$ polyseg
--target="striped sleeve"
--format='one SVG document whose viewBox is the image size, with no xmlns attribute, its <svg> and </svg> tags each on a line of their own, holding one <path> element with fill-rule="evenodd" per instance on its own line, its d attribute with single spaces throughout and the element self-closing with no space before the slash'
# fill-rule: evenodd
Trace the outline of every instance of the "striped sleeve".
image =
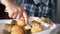
<svg viewBox="0 0 60 34">
<path fill-rule="evenodd" d="M 55 19 L 55 0 L 50 0 L 49 3 L 49 7 L 50 17 L 51 19 Z"/>
<path fill-rule="evenodd" d="M 40 8 L 41 9 L 40 12 L 42 17 L 46 17 L 47 19 L 47 17 L 52 18 L 56 15 L 54 14 L 55 10 L 54 12 L 55 5 L 54 0 L 50 0 L 48 1 L 44 2 L 46 1 L 42 1 Z"/>
</svg>

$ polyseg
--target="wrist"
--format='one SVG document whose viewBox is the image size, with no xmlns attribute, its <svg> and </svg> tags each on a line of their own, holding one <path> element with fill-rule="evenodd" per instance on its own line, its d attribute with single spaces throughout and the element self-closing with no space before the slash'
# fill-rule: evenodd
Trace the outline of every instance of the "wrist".
<svg viewBox="0 0 60 34">
<path fill-rule="evenodd" d="M 6 6 L 10 5 L 12 1 L 10 0 L 1 0 L 1 3 L 5 5 Z"/>
</svg>

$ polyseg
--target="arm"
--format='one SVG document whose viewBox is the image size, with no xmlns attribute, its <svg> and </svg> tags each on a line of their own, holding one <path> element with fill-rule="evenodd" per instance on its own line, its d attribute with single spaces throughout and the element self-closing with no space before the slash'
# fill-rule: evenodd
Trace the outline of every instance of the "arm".
<svg viewBox="0 0 60 34">
<path fill-rule="evenodd" d="M 10 18 L 12 18 L 16 19 L 14 18 L 21 19 L 21 17 L 24 17 L 26 24 L 27 22 L 27 15 L 25 11 L 22 7 L 17 5 L 14 3 L 13 4 L 13 0 L 1 0 L 1 1 L 6 7 L 8 14 Z"/>
<path fill-rule="evenodd" d="M 14 3 L 12 1 L 14 0 L 1 0 L 1 3 L 5 5 L 5 6 L 9 6 L 9 4 Z"/>
</svg>

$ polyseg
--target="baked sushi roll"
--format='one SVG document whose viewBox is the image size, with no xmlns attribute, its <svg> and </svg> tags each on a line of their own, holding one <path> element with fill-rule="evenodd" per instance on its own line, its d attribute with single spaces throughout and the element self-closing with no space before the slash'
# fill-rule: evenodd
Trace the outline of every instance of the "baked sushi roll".
<svg viewBox="0 0 60 34">
<path fill-rule="evenodd" d="M 24 34 L 24 30 L 19 26 L 18 25 L 14 25 L 12 28 L 12 30 L 11 34 Z"/>
<path fill-rule="evenodd" d="M 12 20 L 11 23 L 12 26 L 17 24 L 17 21 L 16 20 Z"/>
<path fill-rule="evenodd" d="M 26 25 L 25 20 L 23 19 L 21 19 L 17 21 L 17 25 L 23 27 Z"/>
<path fill-rule="evenodd" d="M 34 33 L 35 33 L 43 31 L 43 27 L 39 24 L 35 23 L 36 24 L 32 24 L 31 32 Z"/>
<path fill-rule="evenodd" d="M 12 27 L 13 26 L 9 24 L 5 24 L 3 28 L 5 31 L 10 32 L 11 32 Z"/>
</svg>

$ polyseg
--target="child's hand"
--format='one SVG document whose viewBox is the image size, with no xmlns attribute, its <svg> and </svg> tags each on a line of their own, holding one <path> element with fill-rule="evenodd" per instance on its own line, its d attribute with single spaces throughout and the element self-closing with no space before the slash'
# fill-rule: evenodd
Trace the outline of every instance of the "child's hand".
<svg viewBox="0 0 60 34">
<path fill-rule="evenodd" d="M 22 7 L 17 6 L 16 4 L 11 1 L 13 0 L 1 0 L 1 1 L 6 7 L 7 11 L 5 12 L 8 12 L 10 18 L 14 18 L 21 19 L 19 18 L 24 17 L 25 19 L 26 24 L 27 22 L 27 15 L 25 11 Z"/>
<path fill-rule="evenodd" d="M 18 6 L 14 4 L 10 4 L 9 6 L 6 6 L 6 8 L 10 18 L 14 18 L 21 19 L 19 18 L 24 17 L 27 23 L 27 15 L 24 9 L 23 8 Z"/>
</svg>

